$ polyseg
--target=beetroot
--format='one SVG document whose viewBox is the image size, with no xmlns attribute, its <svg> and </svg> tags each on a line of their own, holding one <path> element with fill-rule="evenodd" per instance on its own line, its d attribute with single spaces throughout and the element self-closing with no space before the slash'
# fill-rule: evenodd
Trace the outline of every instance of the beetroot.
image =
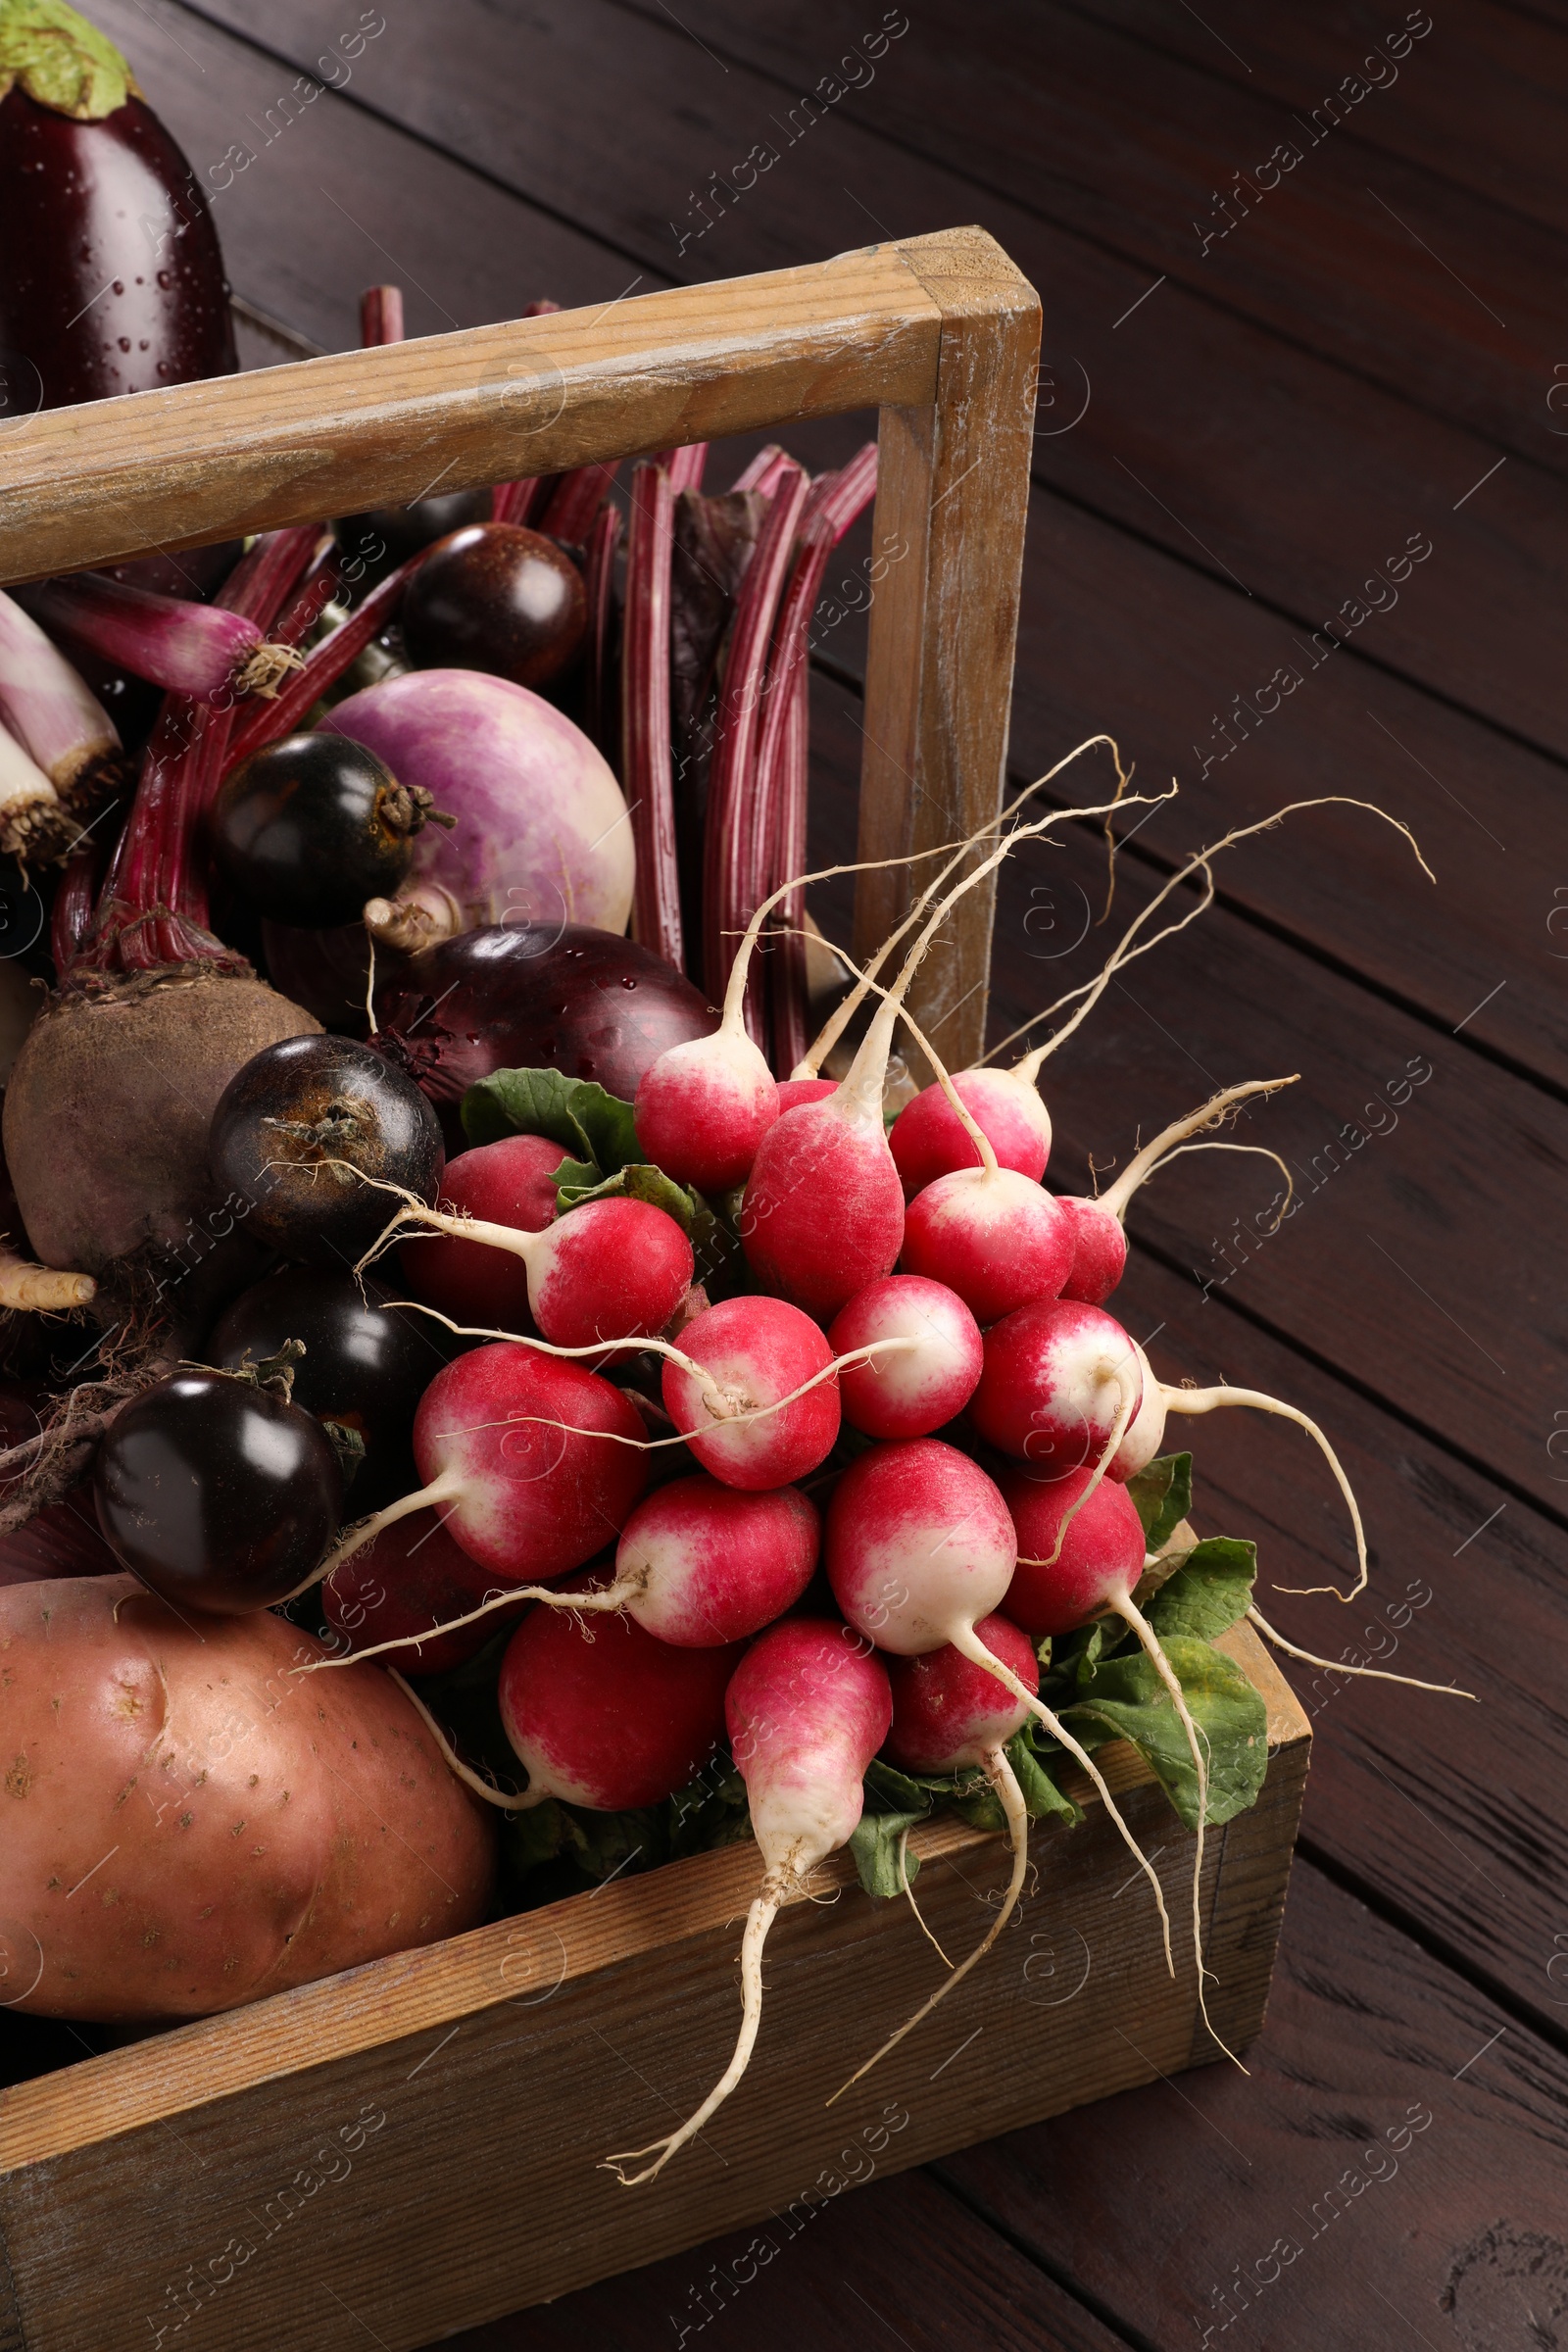
<svg viewBox="0 0 1568 2352">
<path fill-rule="evenodd" d="M 237 360 L 220 252 L 201 186 L 178 147 L 137 92 L 124 61 L 103 35 L 63 6 L 46 33 L 24 16 L 0 28 L 0 216 L 7 229 L 0 266 L 0 347 L 15 372 L 11 400 L 22 409 L 72 405 L 236 370 Z"/>
<path fill-rule="evenodd" d="M 623 1102 L 634 1099 L 644 1073 L 665 1049 L 710 1032 L 718 1017 L 693 986 L 650 951 L 619 936 L 583 925 L 500 925 L 462 934 L 399 964 L 376 991 L 377 1047 L 416 1078 L 444 1120 L 451 1149 L 463 1145 L 456 1109 L 466 1088 L 497 1069 L 554 1067 L 569 1076 L 596 1081 Z"/>
</svg>

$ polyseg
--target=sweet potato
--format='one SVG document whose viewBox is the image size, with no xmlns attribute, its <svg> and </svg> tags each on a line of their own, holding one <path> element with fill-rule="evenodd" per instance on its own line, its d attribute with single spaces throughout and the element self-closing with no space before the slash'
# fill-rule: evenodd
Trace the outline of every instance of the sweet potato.
<svg viewBox="0 0 1568 2352">
<path fill-rule="evenodd" d="M 289 1669 L 325 1653 L 315 1639 L 270 1613 L 189 1625 L 126 1575 L 0 1588 L 0 1958 L 8 2006 L 39 2014 L 98 2021 L 179 2019 L 220 2011 L 403 1948 L 432 1943 L 483 1918 L 494 1874 L 494 1820 L 450 1774 L 405 1694 L 373 1664 L 302 1678 Z"/>
</svg>

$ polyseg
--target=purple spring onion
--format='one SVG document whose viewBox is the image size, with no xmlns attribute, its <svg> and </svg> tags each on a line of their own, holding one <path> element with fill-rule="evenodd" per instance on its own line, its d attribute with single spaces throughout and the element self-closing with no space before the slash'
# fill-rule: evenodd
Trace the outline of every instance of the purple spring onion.
<svg viewBox="0 0 1568 2352">
<path fill-rule="evenodd" d="M 9 733 L 0 748 L 0 847 L 37 858 L 57 857 L 70 847 L 81 828 L 75 820 L 97 806 L 120 778 L 120 737 L 108 713 L 38 624 L 8 596 L 0 591 L 0 717 Z"/>
<path fill-rule="evenodd" d="M 302 665 L 295 650 L 268 642 L 256 621 L 219 605 L 201 605 L 89 572 L 44 582 L 29 592 L 29 603 L 46 623 L 65 629 L 92 652 L 138 676 L 203 704 L 222 708 L 245 696 L 272 697 L 283 674 Z"/>
</svg>

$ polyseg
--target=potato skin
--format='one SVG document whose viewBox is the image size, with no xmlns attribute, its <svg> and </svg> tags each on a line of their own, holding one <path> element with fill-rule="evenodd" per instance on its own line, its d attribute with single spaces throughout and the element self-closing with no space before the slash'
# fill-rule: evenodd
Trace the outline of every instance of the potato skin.
<svg viewBox="0 0 1568 2352">
<path fill-rule="evenodd" d="M 434 1942 L 477 1924 L 486 1913 L 495 1865 L 494 1817 L 453 1777 L 406 1695 L 373 1664 L 301 1677 L 288 1670 L 327 1652 L 312 1636 L 268 1612 L 190 1626 L 127 1575 L 41 1582 L 0 1590 L 0 1959 L 7 2006 L 34 2014 L 104 2022 L 191 2018 L 230 2008 L 395 1951 Z"/>
</svg>

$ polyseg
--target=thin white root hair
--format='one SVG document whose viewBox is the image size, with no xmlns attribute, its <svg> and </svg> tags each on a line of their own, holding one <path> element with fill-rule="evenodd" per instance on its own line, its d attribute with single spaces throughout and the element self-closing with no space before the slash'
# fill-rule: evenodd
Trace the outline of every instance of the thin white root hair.
<svg viewBox="0 0 1568 2352">
<path fill-rule="evenodd" d="M 1453 1695 L 1479 1702 L 1478 1694 L 1453 1685 L 1442 1686 L 1387 1670 L 1329 1660 L 1296 1645 L 1274 1628 L 1253 1605 L 1250 1605 L 1247 1614 L 1249 1619 L 1271 1643 L 1295 1659 L 1345 1675 L 1386 1680 L 1439 1694 Z"/>
<path fill-rule="evenodd" d="M 1216 1151 L 1254 1154 L 1270 1158 L 1286 1180 L 1286 1192 L 1283 1202 L 1272 1223 L 1263 1229 L 1263 1238 L 1272 1238 L 1289 1213 L 1294 1195 L 1294 1175 L 1282 1155 L 1270 1148 L 1223 1139 L 1216 1139 L 1180 1145 L 1171 1150 L 1150 1174 L 1157 1174 L 1175 1158 L 1190 1152 Z"/>
<path fill-rule="evenodd" d="M 457 1753 L 446 1734 L 422 1700 L 396 1669 L 387 1669 L 389 1678 L 399 1687 L 420 1716 L 451 1772 L 476 1795 L 496 1808 L 511 1812 L 530 1809 L 546 1799 L 549 1790 L 541 1788 L 511 1795 L 495 1788 L 464 1762 Z"/>
<path fill-rule="evenodd" d="M 612 2171 L 623 2187 L 637 2186 L 657 2177 L 673 2155 L 699 2133 L 704 2124 L 728 2097 L 746 2072 L 759 2030 L 762 1996 L 761 1962 L 765 1938 L 791 1882 L 788 1874 L 772 1871 L 750 1908 L 741 1950 L 743 2015 L 734 2052 L 722 2076 L 697 2109 L 675 2132 L 639 2149 L 603 2159 L 600 2168 Z M 652 2155 L 657 2161 L 637 2171 L 626 2170 Z"/>
<path fill-rule="evenodd" d="M 1098 1204 L 1120 1220 L 1133 1194 L 1168 1158 L 1176 1155 L 1177 1147 L 1198 1148 L 1187 1145 L 1187 1141 L 1226 1122 L 1248 1099 L 1266 1098 L 1300 1079 L 1298 1072 L 1279 1079 L 1247 1082 L 1221 1090 L 1200 1107 L 1171 1123 L 1136 1153 L 1122 1173 L 1098 1199 Z M 1291 1174 L 1277 1154 L 1271 1153 L 1287 1175 Z M 1235 1149 L 1264 1150 L 1260 1147 L 1229 1146 Z"/>
<path fill-rule="evenodd" d="M 1128 1850 L 1152 1886 L 1161 1925 L 1163 1948 L 1169 1975 L 1175 1975 L 1169 1917 L 1159 1880 L 1153 1866 L 1133 1838 L 1095 1760 L 1054 1713 L 1004 1661 L 988 1650 L 973 1628 L 956 1630 L 952 1644 L 1002 1681 L 1065 1747 L 1089 1778 Z"/>
<path fill-rule="evenodd" d="M 1079 1025 L 1120 969 L 1181 932 L 1207 911 L 1214 902 L 1215 885 L 1211 869 L 1198 860 L 1203 875 L 1203 887 L 1192 907 L 1147 939 L 1138 938 L 1143 926 L 1168 894 L 1163 892 L 1135 917 L 1100 972 L 1068 991 L 1051 1004 L 1007 1034 L 986 1053 L 975 1066 L 984 1066 L 1068 1005 L 1078 1004 L 1080 1008 L 1069 1023 L 1015 1066 L 1021 1073 L 1033 1060 L 1036 1073 L 1046 1057 Z"/>
<path fill-rule="evenodd" d="M 1208 1798 L 1207 1742 L 1192 1716 L 1180 1681 L 1152 1626 L 1129 1595 L 1112 1601 L 1112 1608 L 1133 1631 L 1164 1685 L 1185 1733 L 1198 1781 L 1198 1819 L 1192 1889 L 1192 1919 L 1199 2002 L 1205 2028 L 1218 2046 L 1245 2075 L 1250 2072 L 1213 2026 L 1206 2007 L 1205 1977 L 1213 1973 L 1205 1969 L 1202 1948 L 1201 1888 Z"/>
<path fill-rule="evenodd" d="M 416 1633 L 394 1638 L 366 1648 L 310 1662 L 290 1672 L 303 1675 L 359 1664 L 397 1651 L 421 1647 L 434 1639 L 467 1628 L 497 1612 L 526 1601 L 585 1614 L 621 1611 L 644 1588 L 644 1578 L 620 1579 L 601 1592 L 562 1592 L 546 1586 L 521 1586 L 492 1592 L 469 1612 Z"/>
<path fill-rule="evenodd" d="M 988 1750 L 983 1761 L 986 1774 L 1004 1811 L 1013 1855 L 1010 1879 L 998 1913 L 981 1942 L 901 2028 L 840 2086 L 825 2103 L 830 2108 L 927 2018 L 940 2003 L 990 1952 L 1015 1908 L 1022 1889 L 1028 1866 L 1028 1814 L 1016 1776 L 1001 1746 Z"/>
<path fill-rule="evenodd" d="M 1366 1588 L 1369 1573 L 1363 1525 L 1354 1493 L 1335 1451 L 1318 1424 L 1297 1407 L 1259 1392 L 1222 1385 L 1201 1390 L 1188 1390 L 1160 1383 L 1160 1391 L 1169 1411 L 1198 1416 L 1218 1407 L 1244 1406 L 1286 1418 L 1303 1429 L 1319 1446 L 1347 1502 L 1352 1524 L 1358 1567 L 1357 1583 L 1347 1592 L 1334 1586 L 1301 1589 L 1275 1588 L 1290 1594 L 1326 1592 L 1348 1603 Z"/>
<path fill-rule="evenodd" d="M 963 843 L 906 916 L 882 944 L 852 990 L 831 1014 L 808 1051 L 790 1075 L 796 1078 L 816 1076 L 820 1064 L 867 995 L 869 982 L 907 934 L 921 921 L 942 886 L 978 845 L 999 831 L 1035 791 L 1051 778 L 1048 774 L 1016 797 L 997 819 Z M 1176 796 L 1175 784 L 1169 793 L 1121 799 L 1125 778 L 1115 801 L 1091 808 L 1056 810 L 1047 817 L 1013 829 L 1007 839 L 1038 836 L 1056 823 L 1098 817 L 1107 819 L 1118 807 L 1156 806 Z M 1097 742 L 1111 742 L 1107 737 L 1096 737 L 1078 750 Z"/>
<path fill-rule="evenodd" d="M 294 1600 L 330 1576 L 336 1568 L 385 1529 L 417 1509 L 457 1498 L 463 1488 L 457 1472 L 449 1470 L 428 1486 L 397 1499 L 340 1532 L 338 1540 L 318 1565 L 285 1599 Z"/>
<path fill-rule="evenodd" d="M 950 1971 L 955 1965 L 945 1952 L 926 1922 L 915 1897 L 907 1872 L 907 1845 L 910 1827 L 906 1824 L 900 1836 L 898 1846 L 898 1868 L 901 1886 L 921 1932 Z"/>
<path fill-rule="evenodd" d="M 1269 816 L 1232 831 L 1192 856 L 1186 864 L 1173 873 L 1138 916 L 1099 977 L 1089 985 L 1079 1009 L 1044 1046 L 1035 1050 L 1018 1068 L 1034 1076 L 1043 1062 L 1077 1028 L 1120 967 L 1133 958 L 1128 944 L 1155 908 L 1198 870 L 1204 870 L 1208 893 L 1201 906 L 1212 903 L 1213 881 L 1206 862 L 1222 850 L 1274 827 L 1291 814 L 1317 807 L 1346 806 L 1371 813 L 1405 837 L 1428 879 L 1437 882 L 1410 828 L 1377 805 L 1347 795 L 1324 795 L 1286 805 Z M 992 1051 L 998 1053 L 1035 1024 L 1033 1020 Z M 1123 805 L 1130 807 L 1136 804 L 1136 796 Z M 1050 1017 L 1049 1012 L 1036 1016 L 1036 1020 Z M 1058 1003 L 1072 1002 L 1071 995 Z"/>
</svg>

